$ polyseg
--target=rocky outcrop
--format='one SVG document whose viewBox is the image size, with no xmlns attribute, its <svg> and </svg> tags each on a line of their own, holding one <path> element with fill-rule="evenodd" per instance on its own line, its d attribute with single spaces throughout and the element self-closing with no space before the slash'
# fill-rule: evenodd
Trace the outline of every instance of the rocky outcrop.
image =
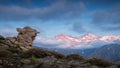
<svg viewBox="0 0 120 68">
<path fill-rule="evenodd" d="M 9 37 L 5 38 L 2 36 L 0 36 L 0 44 L 1 42 L 0 47 L 6 47 L 15 46 L 19 46 L 23 49 L 28 49 L 32 47 L 33 46 L 33 42 L 35 38 L 39 32 L 37 32 L 37 30 L 31 28 L 27 26 L 27 27 L 22 28 L 18 28 L 16 29 L 18 33 L 19 34 L 15 37 Z"/>
<path fill-rule="evenodd" d="M 21 28 L 17 28 L 18 33 L 19 31 L 17 38 L 17 40 L 21 46 L 26 47 L 32 47 L 33 43 L 34 40 L 37 35 L 38 32 L 36 32 L 38 31 L 29 27 L 24 27 L 23 29 Z"/>
</svg>

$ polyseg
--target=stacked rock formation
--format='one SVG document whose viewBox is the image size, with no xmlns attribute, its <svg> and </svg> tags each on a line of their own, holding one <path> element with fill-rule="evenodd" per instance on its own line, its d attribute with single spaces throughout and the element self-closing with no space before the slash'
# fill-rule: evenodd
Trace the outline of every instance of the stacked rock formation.
<svg viewBox="0 0 120 68">
<path fill-rule="evenodd" d="M 15 29 L 19 32 L 18 33 L 17 37 L 9 37 L 5 38 L 1 36 L 2 39 L 0 41 L 4 42 L 3 43 L 2 45 L 8 47 L 18 45 L 22 48 L 24 49 L 28 49 L 32 47 L 33 46 L 33 42 L 35 38 L 39 32 L 37 32 L 37 30 L 31 28 L 27 26 L 28 27 L 20 28 Z"/>
<path fill-rule="evenodd" d="M 28 47 L 32 47 L 33 43 L 34 40 L 37 35 L 38 32 L 36 30 L 29 27 L 24 27 L 23 29 L 19 28 L 17 28 L 18 33 L 19 32 L 17 37 L 17 41 L 21 44 L 19 45 L 26 47 L 27 46 Z"/>
</svg>

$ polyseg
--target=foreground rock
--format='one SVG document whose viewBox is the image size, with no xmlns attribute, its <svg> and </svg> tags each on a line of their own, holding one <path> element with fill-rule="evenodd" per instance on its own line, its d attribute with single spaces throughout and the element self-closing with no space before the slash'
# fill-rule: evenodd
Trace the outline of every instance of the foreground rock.
<svg viewBox="0 0 120 68">
<path fill-rule="evenodd" d="M 33 29 L 29 27 L 25 27 L 23 28 L 18 28 L 16 29 L 18 33 L 17 37 L 9 37 L 5 38 L 2 36 L 0 36 L 0 43 L 2 43 L 0 46 L 1 47 L 8 47 L 15 46 L 19 46 L 23 49 L 26 50 L 30 49 L 33 45 L 33 42 L 38 33 L 37 30 Z"/>
<path fill-rule="evenodd" d="M 19 31 L 17 38 L 18 43 L 19 41 L 19 45 L 24 46 L 22 47 L 28 48 L 33 46 L 33 42 L 35 38 L 36 37 L 38 32 L 36 30 L 29 27 L 24 27 L 23 29 L 21 28 L 17 28 L 18 33 Z"/>
</svg>

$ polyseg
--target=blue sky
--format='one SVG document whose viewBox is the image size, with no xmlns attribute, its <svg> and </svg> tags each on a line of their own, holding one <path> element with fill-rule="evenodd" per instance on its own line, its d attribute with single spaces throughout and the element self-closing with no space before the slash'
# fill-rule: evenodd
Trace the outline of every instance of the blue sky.
<svg viewBox="0 0 120 68">
<path fill-rule="evenodd" d="M 110 34 L 116 35 L 120 35 L 120 1 L 118 0 L 0 0 L 0 34 L 6 36 L 13 36 L 17 34 L 16 29 L 18 27 L 30 26 L 36 29 L 40 32 L 39 36 L 45 38 L 45 37 L 49 37 L 51 38 L 59 34 L 63 34 L 75 36 L 79 36 L 83 35 L 87 33 L 92 33 L 100 36 Z"/>
</svg>

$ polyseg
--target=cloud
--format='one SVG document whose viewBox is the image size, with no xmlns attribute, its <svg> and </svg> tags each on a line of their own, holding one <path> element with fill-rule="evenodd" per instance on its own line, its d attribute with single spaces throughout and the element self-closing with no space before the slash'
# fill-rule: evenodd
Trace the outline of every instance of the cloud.
<svg viewBox="0 0 120 68">
<path fill-rule="evenodd" d="M 1 35 L 5 37 L 12 37 L 17 35 L 17 32 L 12 29 L 4 29 L 0 30 L 1 31 L 0 34 Z"/>
<path fill-rule="evenodd" d="M 83 33 L 87 31 L 86 30 L 80 22 L 76 22 L 78 23 L 73 23 L 73 25 L 72 30 L 79 33 Z"/>
<path fill-rule="evenodd" d="M 85 9 L 85 4 L 82 2 L 75 2 L 73 3 L 69 1 L 64 0 L 60 1 L 58 0 L 58 1 L 53 3 L 52 5 L 44 7 L 29 8 L 13 5 L 15 6 L 0 6 L 0 19 L 3 20 L 21 20 L 32 19 L 36 18 L 35 19 L 47 20 L 60 19 L 69 18 L 73 18 L 79 16 L 80 16 L 81 12 Z"/>
<path fill-rule="evenodd" d="M 47 48 L 56 48 L 63 44 L 64 43 L 60 42 L 53 38 L 54 39 L 50 38 L 51 39 L 47 38 L 42 38 L 38 36 L 37 38 L 36 36 L 36 40 L 34 42 L 35 46 L 37 46 Z"/>
<path fill-rule="evenodd" d="M 86 42 L 82 41 L 84 42 L 80 41 L 80 42 L 75 41 L 75 39 L 78 39 L 80 37 L 75 37 L 69 36 L 72 38 L 74 38 L 74 40 L 73 39 L 71 40 L 67 40 L 65 39 L 59 40 L 54 37 L 55 38 L 41 38 L 39 35 L 34 42 L 34 45 L 39 47 L 48 48 L 65 48 L 76 49 L 80 49 L 93 48 L 99 47 L 99 45 L 94 45 L 92 44 L 96 44 L 99 42 L 93 43 L 93 42 L 90 44 L 85 44 L 88 42 Z M 70 38 L 69 37 L 69 39 L 70 39 Z M 101 41 L 101 43 L 102 43 L 102 42 Z M 101 45 L 102 47 L 102 44 Z"/>
<path fill-rule="evenodd" d="M 39 47 L 48 48 L 68 48 L 72 49 L 85 48 L 91 48 L 91 45 L 86 46 L 88 45 L 84 46 L 79 44 L 80 43 L 75 44 L 71 44 L 65 41 L 59 41 L 54 38 L 53 39 L 49 38 L 51 39 L 46 38 L 48 39 L 43 39 L 39 37 L 38 36 L 34 42 L 34 45 Z"/>
<path fill-rule="evenodd" d="M 120 30 L 120 8 L 118 7 L 116 8 L 114 8 L 106 10 L 97 10 L 93 15 L 92 24 L 93 24 L 98 27 L 100 28 L 98 29 L 105 30 L 112 31 L 110 30 L 116 31 Z"/>
</svg>

